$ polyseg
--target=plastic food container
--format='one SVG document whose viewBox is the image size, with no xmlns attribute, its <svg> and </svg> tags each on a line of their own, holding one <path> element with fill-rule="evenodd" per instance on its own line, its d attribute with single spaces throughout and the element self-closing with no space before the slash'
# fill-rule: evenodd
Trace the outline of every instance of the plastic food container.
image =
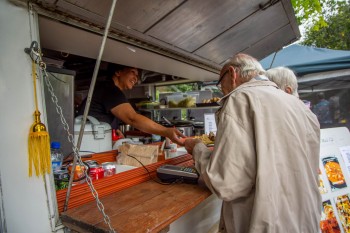
<svg viewBox="0 0 350 233">
<path fill-rule="evenodd" d="M 158 102 L 147 101 L 143 101 L 135 104 L 137 108 L 146 109 L 150 109 L 159 108 L 160 103 Z"/>
<path fill-rule="evenodd" d="M 199 97 L 199 93 L 176 93 L 178 94 L 174 94 L 167 96 L 167 103 L 170 109 L 171 108 L 183 108 L 194 107 L 196 106 L 197 98 Z"/>
</svg>

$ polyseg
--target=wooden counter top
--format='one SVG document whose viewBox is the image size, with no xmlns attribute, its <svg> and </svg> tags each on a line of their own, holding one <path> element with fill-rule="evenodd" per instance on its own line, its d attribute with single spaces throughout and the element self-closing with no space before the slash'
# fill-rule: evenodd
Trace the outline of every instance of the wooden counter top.
<svg viewBox="0 0 350 233">
<path fill-rule="evenodd" d="M 148 181 L 143 183 L 136 185 L 118 192 L 113 193 L 100 199 L 105 208 L 105 213 L 109 216 L 112 226 L 117 233 L 122 233 L 159 232 L 171 223 L 189 211 L 212 194 L 204 185 L 182 184 L 162 185 L 152 181 Z M 109 228 L 104 222 L 103 217 L 96 206 L 96 202 L 92 201 L 82 206 L 67 210 L 66 212 L 61 213 L 61 219 L 64 225 L 75 231 L 82 232 L 109 232 Z"/>
</svg>

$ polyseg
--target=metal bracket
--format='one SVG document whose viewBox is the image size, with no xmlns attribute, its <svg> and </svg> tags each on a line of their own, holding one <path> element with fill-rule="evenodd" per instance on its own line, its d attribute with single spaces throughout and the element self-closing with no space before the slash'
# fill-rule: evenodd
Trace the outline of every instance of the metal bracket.
<svg viewBox="0 0 350 233">
<path fill-rule="evenodd" d="M 30 47 L 31 48 L 26 48 L 25 47 L 24 52 L 28 54 L 34 62 L 38 63 L 39 60 L 41 56 L 41 51 L 40 53 L 39 45 L 37 41 L 32 41 Z"/>
</svg>

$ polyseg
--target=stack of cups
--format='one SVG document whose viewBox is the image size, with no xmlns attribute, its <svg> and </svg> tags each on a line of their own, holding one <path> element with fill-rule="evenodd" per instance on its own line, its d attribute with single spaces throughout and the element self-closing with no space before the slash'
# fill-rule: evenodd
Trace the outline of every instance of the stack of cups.
<svg viewBox="0 0 350 233">
<path fill-rule="evenodd" d="M 166 145 L 165 145 L 167 150 L 166 151 L 167 153 L 165 155 L 165 159 L 176 157 L 177 153 L 177 144 L 172 142 L 169 138 L 166 138 Z"/>
</svg>

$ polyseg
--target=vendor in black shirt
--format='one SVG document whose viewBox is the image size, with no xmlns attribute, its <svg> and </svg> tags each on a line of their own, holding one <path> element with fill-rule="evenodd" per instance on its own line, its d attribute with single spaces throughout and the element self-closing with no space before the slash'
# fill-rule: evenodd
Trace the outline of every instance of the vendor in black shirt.
<svg viewBox="0 0 350 233">
<path fill-rule="evenodd" d="M 106 82 L 100 85 L 96 85 L 91 101 L 88 115 L 94 117 L 100 121 L 112 124 L 115 118 L 140 130 L 141 131 L 146 133 L 160 135 L 169 139 L 178 144 L 183 145 L 183 144 L 179 137 L 186 137 L 175 128 L 168 128 L 158 124 L 150 119 L 137 113 L 133 108 L 122 91 L 125 90 L 131 90 L 137 82 L 139 76 L 138 69 L 130 67 L 120 66 L 115 66 L 111 66 L 114 71 L 111 74 L 112 78 Z M 86 98 L 82 103 L 79 110 L 79 115 L 83 115 L 86 103 Z"/>
</svg>

